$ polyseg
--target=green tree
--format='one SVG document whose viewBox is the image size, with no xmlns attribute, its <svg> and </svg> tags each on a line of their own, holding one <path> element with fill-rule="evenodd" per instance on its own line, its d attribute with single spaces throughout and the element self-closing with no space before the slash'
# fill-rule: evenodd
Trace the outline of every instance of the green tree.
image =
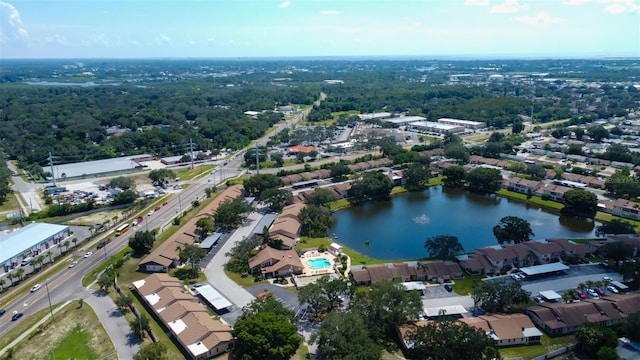
<svg viewBox="0 0 640 360">
<path fill-rule="evenodd" d="M 391 281 L 383 281 L 371 285 L 370 291 L 362 292 L 356 292 L 353 300 L 351 303 L 351 311 L 361 312 L 368 320 L 373 328 L 381 332 L 387 336 L 394 336 L 397 326 L 405 323 L 411 319 L 417 319 L 423 308 L 421 297 L 417 291 L 407 292 L 400 283 Z"/>
<path fill-rule="evenodd" d="M 152 230 L 153 231 L 140 231 L 136 232 L 133 236 L 129 238 L 129 246 L 135 253 L 142 254 L 149 252 L 153 247 L 154 241 L 155 243 L 155 238 L 156 232 Z"/>
<path fill-rule="evenodd" d="M 443 141 L 445 146 L 451 144 L 458 144 L 462 143 L 462 139 L 456 134 L 448 131 L 444 133 Z"/>
<path fill-rule="evenodd" d="M 456 159 L 462 162 L 467 162 L 469 158 L 469 152 L 466 147 L 465 147 L 460 143 L 452 143 L 445 146 L 445 157 Z"/>
<path fill-rule="evenodd" d="M 359 179 L 353 182 L 350 192 L 350 194 L 355 203 L 360 203 L 369 200 L 383 200 L 389 197 L 394 185 L 390 178 L 381 172 L 367 172 Z"/>
<path fill-rule="evenodd" d="M 297 333 L 297 328 L 286 316 L 275 314 L 271 312 L 260 312 L 256 314 L 238 319 L 234 326 L 233 335 L 235 342 L 232 352 L 235 358 L 241 360 L 265 359 L 280 360 L 289 360 L 296 352 L 301 342 L 301 338 Z"/>
<path fill-rule="evenodd" d="M 433 359 L 446 360 L 469 359 L 501 359 L 500 355 L 492 340 L 484 331 L 461 322 L 445 318 L 429 322 L 423 326 L 417 326 L 415 330 L 408 332 L 406 340 L 412 344 L 409 352 L 412 359 L 422 360 Z"/>
<path fill-rule="evenodd" d="M 323 320 L 317 331 L 312 334 L 311 343 L 318 344 L 318 355 L 327 359 L 356 360 L 376 360 L 381 358 L 382 349 L 376 342 L 376 335 L 369 326 L 362 314 L 353 311 L 349 311 L 344 313 L 331 313 Z"/>
<path fill-rule="evenodd" d="M 226 200 L 219 205 L 214 215 L 214 221 L 217 226 L 223 229 L 235 229 L 243 222 L 246 214 L 250 213 L 253 209 L 250 204 L 247 203 L 243 197 L 239 197 L 232 200 Z"/>
<path fill-rule="evenodd" d="M 562 202 L 565 206 L 560 210 L 564 214 L 581 218 L 588 218 L 593 219 L 597 212 L 597 208 L 598 200 L 596 195 L 588 191 L 578 189 L 574 189 L 566 192 L 563 196 Z"/>
<path fill-rule="evenodd" d="M 198 230 L 199 228 L 200 234 L 200 238 L 203 239 L 207 237 L 207 235 L 215 230 L 215 224 L 213 218 L 209 216 L 205 216 L 203 217 L 202 217 L 197 220 L 195 225 Z"/>
<path fill-rule="evenodd" d="M 426 239 L 424 247 L 425 246 L 430 256 L 439 259 L 444 260 L 449 260 L 452 256 L 463 252 L 463 248 L 457 237 L 452 235 L 438 235 Z"/>
<path fill-rule="evenodd" d="M 640 182 L 636 176 L 632 176 L 630 170 L 627 168 L 623 168 L 618 170 L 605 181 L 605 189 L 614 196 L 619 198 L 632 199 L 637 198 L 640 194 Z"/>
<path fill-rule="evenodd" d="M 531 175 L 533 179 L 540 180 L 544 179 L 546 176 L 546 169 L 540 165 L 536 164 L 528 164 L 524 172 L 529 175 Z"/>
<path fill-rule="evenodd" d="M 405 187 L 408 191 L 420 191 L 428 187 L 428 181 L 431 176 L 431 172 L 429 168 L 426 164 L 416 163 L 411 163 L 403 172 L 403 176 L 406 180 Z"/>
<path fill-rule="evenodd" d="M 580 347 L 585 353 L 592 354 L 596 353 L 600 348 L 605 347 L 615 348 L 618 344 L 618 338 L 615 332 L 610 328 L 595 325 L 591 323 L 584 323 L 577 328 L 576 335 L 576 339 Z"/>
<path fill-rule="evenodd" d="M 318 206 L 325 205 L 333 201 L 337 200 L 337 195 L 329 189 L 323 188 L 315 188 L 314 191 L 307 195 L 304 202 L 308 205 L 316 205 Z"/>
<path fill-rule="evenodd" d="M 606 243 L 598 250 L 599 254 L 605 258 L 613 260 L 618 264 L 620 261 L 632 256 L 633 252 L 633 246 L 629 244 L 618 241 L 612 241 Z"/>
<path fill-rule="evenodd" d="M 99 276 L 97 282 L 101 290 L 106 292 L 108 291 L 110 287 L 114 286 L 114 282 L 115 280 L 114 276 L 109 273 L 106 271 Z"/>
<path fill-rule="evenodd" d="M 330 167 L 331 175 L 333 182 L 341 182 L 347 180 L 348 177 L 352 172 L 349 168 L 344 162 L 341 161 L 336 164 Z"/>
<path fill-rule="evenodd" d="M 635 227 L 630 223 L 626 221 L 619 219 L 613 219 L 609 222 L 606 222 L 601 225 L 597 226 L 595 232 L 596 236 L 601 236 L 621 234 L 635 234 L 636 232 Z"/>
<path fill-rule="evenodd" d="M 326 231 L 333 225 L 333 218 L 330 209 L 324 206 L 306 205 L 300 212 L 298 216 L 302 225 L 302 234 L 306 236 L 315 237 L 319 237 L 326 236 Z"/>
<path fill-rule="evenodd" d="M 640 342 L 640 312 L 636 312 L 629 315 L 628 319 L 623 323 L 622 330 L 622 334 L 626 337 L 635 342 Z"/>
<path fill-rule="evenodd" d="M 253 250 L 262 244 L 263 240 L 261 236 L 252 236 L 243 239 L 235 243 L 234 247 L 226 255 L 230 257 L 229 261 L 226 263 L 225 268 L 230 271 L 237 273 L 246 273 L 250 270 L 248 263 L 249 260 L 254 254 Z"/>
<path fill-rule="evenodd" d="M 149 317 L 141 313 L 139 317 L 135 317 L 129 320 L 129 325 L 132 333 L 136 334 L 140 339 L 144 339 L 144 333 L 150 329 Z"/>
<path fill-rule="evenodd" d="M 525 128 L 522 119 L 518 118 L 513 121 L 512 128 L 512 134 L 520 134 Z"/>
<path fill-rule="evenodd" d="M 529 241 L 534 234 L 528 221 L 518 217 L 512 216 L 508 216 L 502 218 L 497 225 L 493 227 L 493 233 L 497 240 L 500 244 L 513 242 L 515 245 L 523 242 Z"/>
<path fill-rule="evenodd" d="M 585 130 L 581 128 L 574 128 L 573 130 L 577 141 L 582 141 L 584 134 L 585 134 Z"/>
<path fill-rule="evenodd" d="M 118 176 L 120 177 L 113 178 L 109 181 L 108 186 L 112 188 L 118 188 L 123 190 L 127 190 L 130 189 L 135 186 L 135 182 L 133 179 L 126 177 L 122 176 Z"/>
<path fill-rule="evenodd" d="M 476 167 L 466 175 L 466 181 L 467 181 L 469 190 L 482 193 L 494 193 L 499 190 L 502 182 L 502 176 L 500 170 L 480 167 Z"/>
<path fill-rule="evenodd" d="M 122 293 L 123 294 L 118 294 L 114 301 L 119 310 L 123 313 L 125 313 L 130 310 L 130 306 L 132 305 L 133 301 L 132 297 L 129 295 Z"/>
<path fill-rule="evenodd" d="M 275 175 L 271 174 L 260 174 L 252 176 L 248 179 L 244 180 L 243 186 L 245 191 L 248 195 L 258 197 L 263 191 L 267 189 L 278 188 L 284 186 L 282 179 Z"/>
<path fill-rule="evenodd" d="M 199 247 L 200 246 L 194 245 L 185 244 L 181 247 L 177 247 L 179 259 L 181 263 L 186 263 L 188 262 L 191 266 L 191 271 L 198 274 L 200 262 L 207 254 L 206 250 Z"/>
<path fill-rule="evenodd" d="M 291 310 L 283 306 L 281 302 L 276 299 L 272 293 L 268 293 L 266 297 L 261 298 L 257 298 L 243 308 L 239 319 L 244 319 L 249 317 L 254 316 L 259 313 L 263 313 L 267 312 L 272 313 L 278 315 L 284 316 L 292 322 L 295 320 L 295 313 Z"/>
<path fill-rule="evenodd" d="M 154 182 L 164 183 L 168 179 L 174 179 L 176 176 L 174 171 L 170 169 L 166 168 L 161 168 L 163 169 L 158 169 L 150 171 L 148 175 L 149 179 L 153 181 Z"/>
<path fill-rule="evenodd" d="M 597 359 L 600 360 L 619 360 L 620 358 L 615 349 L 610 347 L 601 347 L 597 352 Z"/>
<path fill-rule="evenodd" d="M 590 136 L 594 141 L 598 143 L 602 141 L 602 139 L 610 137 L 609 136 L 609 132 L 603 126 L 597 125 L 589 128 L 587 131 L 588 136 Z"/>
<path fill-rule="evenodd" d="M 460 166 L 451 166 L 444 169 L 443 172 L 444 177 L 443 182 L 445 187 L 463 187 L 466 176 L 466 171 Z"/>
<path fill-rule="evenodd" d="M 113 207 L 114 206 L 125 204 L 130 204 L 134 202 L 137 198 L 138 197 L 134 191 L 130 190 L 125 190 L 119 194 L 114 197 L 110 203 Z"/>
<path fill-rule="evenodd" d="M 275 166 L 277 167 L 281 167 L 284 165 L 284 161 L 283 158 L 284 154 L 281 152 L 272 152 L 269 154 L 271 161 L 275 161 Z"/>
<path fill-rule="evenodd" d="M 157 343 L 153 342 L 149 344 L 142 346 L 139 350 L 134 356 L 133 360 L 169 360 L 167 356 L 166 348 L 163 343 Z"/>
<path fill-rule="evenodd" d="M 34 269 L 35 270 L 39 271 L 41 269 L 41 265 L 44 263 L 44 259 L 45 259 L 43 255 L 40 255 L 33 259 Z"/>
<path fill-rule="evenodd" d="M 522 289 L 520 283 L 514 282 L 488 281 L 480 281 L 475 284 L 472 290 L 471 296 L 476 306 L 480 306 L 488 312 L 504 312 L 509 310 L 513 304 L 527 303 L 529 301 L 530 293 Z"/>
<path fill-rule="evenodd" d="M 309 304 L 316 313 L 320 313 L 324 311 L 330 312 L 342 304 L 342 298 L 350 293 L 346 282 L 339 278 L 334 278 L 327 276 L 323 276 L 315 282 L 300 289 L 298 296 L 300 303 Z"/>
<path fill-rule="evenodd" d="M 256 150 L 258 153 L 258 160 L 261 164 L 267 160 L 267 154 L 268 152 L 266 147 L 262 146 L 257 147 L 253 146 L 246 151 L 244 155 L 245 166 L 248 168 L 255 168 L 256 162 Z"/>
<path fill-rule="evenodd" d="M 260 195 L 260 200 L 264 202 L 270 209 L 276 212 L 280 212 L 286 205 L 290 205 L 293 201 L 293 196 L 291 192 L 287 189 L 270 188 L 263 191 Z"/>
</svg>

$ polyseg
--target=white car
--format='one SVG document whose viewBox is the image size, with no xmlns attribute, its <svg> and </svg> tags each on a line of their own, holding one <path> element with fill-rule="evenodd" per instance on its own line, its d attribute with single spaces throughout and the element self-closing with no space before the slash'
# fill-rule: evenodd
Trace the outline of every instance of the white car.
<svg viewBox="0 0 640 360">
<path fill-rule="evenodd" d="M 148 212 L 147 215 L 148 216 L 149 216 L 153 215 L 154 211 L 152 210 Z"/>
<path fill-rule="evenodd" d="M 606 289 L 612 293 L 617 294 L 619 293 L 618 289 L 617 289 L 614 287 L 610 285 L 611 286 L 607 286 Z"/>
<path fill-rule="evenodd" d="M 588 295 L 592 297 L 593 298 L 599 298 L 599 296 L 595 290 L 591 289 L 587 289 L 586 292 L 587 290 Z"/>
<path fill-rule="evenodd" d="M 607 276 L 604 276 L 603 279 L 605 281 L 612 281 L 612 278 Z"/>
<path fill-rule="evenodd" d="M 78 260 L 74 260 L 76 261 L 71 262 L 68 267 L 71 268 L 75 267 L 78 264 Z"/>
<path fill-rule="evenodd" d="M 41 284 L 37 284 L 35 285 L 31 288 L 30 292 L 34 292 L 40 289 L 41 288 Z"/>
<path fill-rule="evenodd" d="M 519 281 L 523 279 L 519 276 L 521 275 L 515 274 L 511 274 L 511 278 L 514 280 Z"/>
<path fill-rule="evenodd" d="M 93 252 L 89 251 L 91 252 L 87 252 L 84 256 L 84 258 L 88 258 L 88 257 L 92 256 Z"/>
</svg>

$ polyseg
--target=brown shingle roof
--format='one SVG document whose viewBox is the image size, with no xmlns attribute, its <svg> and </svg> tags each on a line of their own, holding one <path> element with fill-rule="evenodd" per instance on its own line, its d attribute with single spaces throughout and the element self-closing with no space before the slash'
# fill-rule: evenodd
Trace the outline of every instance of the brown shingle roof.
<svg viewBox="0 0 640 360">
<path fill-rule="evenodd" d="M 357 282 L 363 283 L 367 283 L 371 281 L 371 279 L 367 270 L 368 269 L 355 269 L 351 271 L 351 275 L 352 274 L 354 279 Z"/>
<path fill-rule="evenodd" d="M 509 315 L 499 314 L 493 314 L 491 315 L 481 316 L 481 318 L 487 321 L 489 325 L 496 335 L 496 336 L 502 340 L 513 339 L 519 339 L 524 337 L 523 328 L 536 328 L 529 317 L 523 314 L 513 314 Z"/>
<path fill-rule="evenodd" d="M 173 287 L 182 288 L 182 281 L 165 273 L 158 273 L 147 276 L 143 280 L 133 283 L 140 286 L 137 286 L 137 291 L 143 296 L 155 293 L 166 287 Z"/>
<path fill-rule="evenodd" d="M 296 250 L 278 250 L 267 246 L 261 250 L 253 257 L 249 261 L 249 265 L 252 269 L 257 267 L 264 263 L 267 263 L 270 259 L 273 267 L 276 262 L 284 261 L 286 265 L 287 264 L 295 265 L 301 267 L 302 267 L 299 257 L 295 251 Z"/>
<path fill-rule="evenodd" d="M 524 246 L 532 250 L 541 254 L 561 253 L 563 249 L 559 244 L 555 242 L 539 241 L 529 241 L 523 243 Z"/>
</svg>

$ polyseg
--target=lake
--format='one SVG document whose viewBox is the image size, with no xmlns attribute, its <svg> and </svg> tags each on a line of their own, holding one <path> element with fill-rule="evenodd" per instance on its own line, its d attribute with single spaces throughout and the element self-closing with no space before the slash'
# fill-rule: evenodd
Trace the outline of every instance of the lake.
<svg viewBox="0 0 640 360">
<path fill-rule="evenodd" d="M 531 239 L 560 238 L 584 238 L 595 237 L 595 227 L 600 223 L 570 218 L 519 202 L 492 195 L 480 195 L 457 189 L 450 189 L 442 187 L 431 187 L 423 192 L 399 194 L 388 201 L 372 202 L 359 206 L 354 206 L 334 212 L 334 226 L 328 231 L 328 235 L 339 243 L 373 258 L 395 260 L 425 258 L 428 254 L 424 247 L 424 243 L 427 238 L 438 235 L 453 235 L 457 236 L 465 251 L 472 252 L 476 248 L 498 244 L 491 229 L 505 216 L 515 216 L 528 220 L 535 235 Z"/>
</svg>

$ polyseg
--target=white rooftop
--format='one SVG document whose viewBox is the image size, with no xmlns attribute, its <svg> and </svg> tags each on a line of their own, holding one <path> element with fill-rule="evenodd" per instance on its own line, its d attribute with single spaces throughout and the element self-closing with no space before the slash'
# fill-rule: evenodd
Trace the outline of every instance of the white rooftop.
<svg viewBox="0 0 640 360">
<path fill-rule="evenodd" d="M 561 295 L 554 291 L 550 290 L 546 291 L 541 291 L 538 293 L 546 299 L 551 301 L 555 300 L 559 300 L 563 297 Z"/>
<path fill-rule="evenodd" d="M 554 263 L 550 263 L 546 264 L 527 267 L 520 268 L 520 271 L 527 275 L 527 276 L 536 275 L 559 271 L 564 271 L 569 269 L 569 267 L 559 262 Z"/>
<path fill-rule="evenodd" d="M 426 118 L 419 116 L 405 116 L 403 117 L 397 117 L 385 119 L 381 120 L 385 122 L 396 123 L 412 123 L 426 120 Z"/>
<path fill-rule="evenodd" d="M 533 327 L 534 328 L 525 328 L 523 331 L 523 335 L 526 337 L 538 336 L 542 336 L 543 334 L 537 328 Z"/>
<path fill-rule="evenodd" d="M 483 125 L 484 123 L 482 122 L 466 120 L 457 119 L 449 118 L 441 118 L 437 120 L 440 121 L 448 121 L 457 123 L 461 124 L 472 125 Z"/>
<path fill-rule="evenodd" d="M 422 290 L 426 289 L 426 285 L 425 287 L 424 283 L 416 281 L 417 282 L 402 282 L 401 284 L 407 291 L 416 290 Z"/>
<path fill-rule="evenodd" d="M 199 340 L 198 342 L 190 345 L 187 345 L 187 347 L 192 354 L 196 356 L 205 353 L 210 350 L 201 342 Z"/>
<path fill-rule="evenodd" d="M 178 319 L 167 323 L 167 324 L 172 330 L 175 334 L 179 334 L 187 328 L 186 324 L 180 319 Z"/>
<path fill-rule="evenodd" d="M 153 293 L 144 297 L 146 298 L 148 303 L 153 306 L 154 305 L 160 301 L 160 298 L 158 294 L 157 293 Z"/>
<path fill-rule="evenodd" d="M 459 305 L 448 305 L 444 306 L 427 308 L 424 308 L 424 313 L 429 317 L 441 316 L 441 310 L 445 310 L 445 315 L 458 315 L 467 313 L 467 310 L 463 306 Z"/>
<path fill-rule="evenodd" d="M 5 235 L 0 235 L 0 264 L 5 263 L 15 256 L 24 252 L 39 244 L 42 241 L 68 229 L 68 226 L 43 223 L 31 223 L 31 224 Z"/>
<path fill-rule="evenodd" d="M 387 112 L 380 112 L 378 113 L 373 113 L 363 114 L 359 114 L 358 116 L 361 120 L 370 119 L 380 118 L 384 117 L 388 117 L 392 115 L 391 113 Z"/>
<path fill-rule="evenodd" d="M 124 157 L 74 163 L 55 165 L 53 167 L 54 174 L 56 179 L 80 177 L 95 174 L 100 174 L 120 171 L 133 170 L 142 165 L 134 159 L 149 157 L 153 155 L 143 154 L 141 155 L 135 155 Z M 43 171 L 50 172 L 51 168 L 48 166 L 43 167 Z"/>
<path fill-rule="evenodd" d="M 429 128 L 435 128 L 444 130 L 448 130 L 457 129 L 461 127 L 458 125 L 453 125 L 427 121 L 419 121 L 417 122 L 413 122 L 411 125 L 413 126 Z"/>
<path fill-rule="evenodd" d="M 198 287 L 195 291 L 199 294 L 206 299 L 207 302 L 217 310 L 225 309 L 226 308 L 232 306 L 232 303 L 228 300 L 220 293 L 210 285 L 205 285 Z"/>
</svg>

